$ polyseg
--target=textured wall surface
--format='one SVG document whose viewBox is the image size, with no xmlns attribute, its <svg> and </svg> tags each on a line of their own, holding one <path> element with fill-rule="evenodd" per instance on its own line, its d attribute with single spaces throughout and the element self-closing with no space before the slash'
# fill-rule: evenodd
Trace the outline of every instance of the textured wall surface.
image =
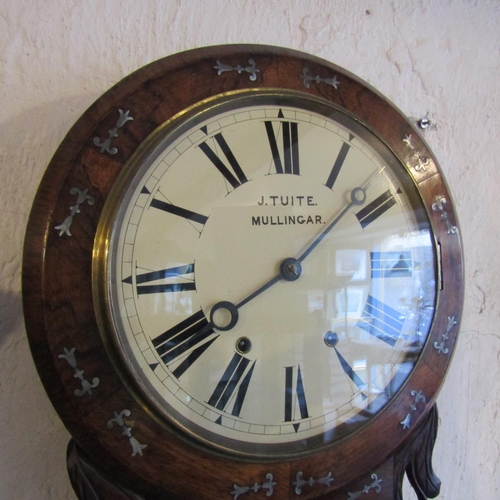
<svg viewBox="0 0 500 500">
<path fill-rule="evenodd" d="M 310 52 L 339 64 L 374 85 L 409 116 L 417 119 L 428 115 L 433 125 L 424 134 L 441 164 L 458 208 L 466 259 L 466 294 L 459 344 L 445 385 L 438 399 L 441 425 L 434 458 L 435 469 L 443 482 L 441 500 L 494 500 L 500 498 L 500 309 L 500 261 L 497 256 L 500 240 L 498 139 L 500 108 L 500 4 L 499 0 L 402 0 L 396 1 L 358 0 L 129 0 L 2 0 L 0 7 L 0 67 L 2 111 L 0 125 L 0 499 L 59 500 L 75 498 L 65 472 L 65 450 L 69 437 L 44 392 L 31 358 L 24 327 L 21 302 L 21 256 L 25 228 L 32 201 L 46 165 L 71 125 L 106 89 L 137 68 L 160 57 L 186 49 L 219 43 L 252 42 L 280 45 Z M 411 492 L 405 498 L 417 498 Z"/>
</svg>

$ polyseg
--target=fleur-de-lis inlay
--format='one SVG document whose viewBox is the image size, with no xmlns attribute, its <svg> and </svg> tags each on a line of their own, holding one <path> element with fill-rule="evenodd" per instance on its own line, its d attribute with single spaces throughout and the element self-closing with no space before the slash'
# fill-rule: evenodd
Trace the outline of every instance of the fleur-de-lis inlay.
<svg viewBox="0 0 500 500">
<path fill-rule="evenodd" d="M 410 394 L 414 397 L 414 402 L 410 406 L 410 410 L 403 421 L 399 422 L 403 426 L 403 430 L 409 429 L 411 425 L 411 420 L 413 412 L 417 411 L 417 404 L 420 402 L 426 403 L 427 401 L 426 397 L 422 393 L 422 391 L 412 390 Z"/>
<path fill-rule="evenodd" d="M 233 499 L 236 500 L 239 496 L 247 493 L 251 491 L 256 493 L 260 490 L 266 490 L 266 496 L 271 497 L 274 492 L 274 487 L 277 483 L 273 481 L 273 474 L 267 472 L 266 477 L 267 481 L 262 484 L 256 482 L 251 486 L 239 486 L 236 484 L 233 485 L 234 490 L 230 493 L 233 495 Z"/>
<path fill-rule="evenodd" d="M 377 474 L 371 474 L 372 483 L 364 486 L 362 490 L 353 493 L 349 492 L 348 493 L 349 496 L 347 500 L 355 500 L 363 494 L 368 494 L 372 489 L 378 494 L 381 492 L 382 488 L 381 484 L 382 480 L 378 478 Z"/>
<path fill-rule="evenodd" d="M 308 68 L 304 67 L 301 76 L 300 76 L 303 82 L 305 88 L 310 88 L 310 82 L 316 82 L 317 84 L 324 83 L 328 85 L 333 86 L 336 90 L 340 84 L 340 83 L 336 75 L 329 77 L 325 78 L 318 75 L 314 76 L 310 75 Z"/>
<path fill-rule="evenodd" d="M 441 195 L 435 197 L 435 201 L 432 206 L 432 210 L 441 212 L 441 220 L 446 224 L 447 230 L 447 234 L 455 235 L 457 232 L 457 227 L 451 224 L 449 220 L 448 215 L 446 208 L 447 201 L 445 197 Z"/>
<path fill-rule="evenodd" d="M 88 194 L 88 188 L 82 191 L 77 188 L 70 188 L 70 195 L 77 195 L 77 201 L 75 205 L 70 207 L 70 215 L 59 225 L 54 228 L 59 231 L 59 236 L 65 234 L 68 236 L 72 236 L 70 229 L 75 215 L 80 213 L 80 205 L 86 201 L 89 205 L 93 205 L 95 202 L 95 198 Z"/>
<path fill-rule="evenodd" d="M 404 143 L 413 150 L 412 158 L 416 159 L 417 163 L 414 168 L 418 172 L 425 172 L 430 160 L 428 157 L 425 157 L 415 149 L 412 140 L 412 134 L 407 134 L 403 140 Z"/>
<path fill-rule="evenodd" d="M 99 385 L 100 381 L 97 377 L 93 378 L 92 383 L 91 383 L 84 378 L 84 371 L 78 368 L 76 359 L 75 354 L 75 347 L 70 350 L 64 348 L 64 354 L 60 354 L 58 357 L 67 361 L 67 363 L 75 370 L 74 378 L 77 378 L 81 381 L 82 389 L 77 389 L 73 392 L 77 397 L 81 397 L 86 394 L 92 395 L 92 389 L 96 388 Z"/>
<path fill-rule="evenodd" d="M 312 477 L 306 480 L 303 477 L 303 472 L 299 471 L 296 475 L 296 480 L 292 483 L 295 488 L 294 492 L 298 495 L 302 494 L 302 489 L 305 485 L 312 487 L 316 484 L 324 485 L 328 487 L 330 486 L 330 483 L 334 481 L 331 471 L 325 476 L 321 478 L 316 479 Z"/>
<path fill-rule="evenodd" d="M 112 139 L 118 137 L 118 129 L 124 126 L 125 123 L 134 119 L 129 115 L 130 111 L 129 110 L 125 111 L 119 108 L 119 117 L 116 124 L 115 128 L 108 131 L 108 139 L 102 140 L 98 137 L 94 137 L 93 141 L 96 146 L 100 148 L 101 153 L 105 152 L 114 156 L 119 150 L 115 147 L 111 147 L 111 143 Z"/>
<path fill-rule="evenodd" d="M 119 413 L 114 412 L 114 418 L 110 419 L 107 423 L 107 428 L 112 429 L 115 424 L 121 427 L 122 431 L 122 435 L 127 437 L 129 441 L 132 448 L 132 457 L 143 454 L 142 450 L 148 446 L 141 444 L 132 436 L 132 428 L 127 426 L 125 419 L 125 417 L 131 417 L 131 412 L 127 408 Z"/>
<path fill-rule="evenodd" d="M 437 348 L 438 354 L 444 353 L 442 354 L 449 354 L 449 348 L 445 346 L 445 342 L 449 339 L 449 333 L 455 324 L 459 323 L 455 320 L 455 316 L 448 316 L 448 322 L 446 332 L 441 335 L 441 342 L 436 341 L 433 345 L 436 350 Z"/>
<path fill-rule="evenodd" d="M 233 66 L 221 63 L 218 59 L 215 67 L 213 68 L 218 70 L 218 76 L 225 72 L 235 71 L 239 74 L 245 72 L 250 74 L 249 79 L 252 81 L 256 81 L 257 75 L 260 71 L 260 70 L 256 68 L 256 62 L 252 59 L 248 59 L 249 66 L 243 66 L 239 64 L 237 66 Z"/>
</svg>

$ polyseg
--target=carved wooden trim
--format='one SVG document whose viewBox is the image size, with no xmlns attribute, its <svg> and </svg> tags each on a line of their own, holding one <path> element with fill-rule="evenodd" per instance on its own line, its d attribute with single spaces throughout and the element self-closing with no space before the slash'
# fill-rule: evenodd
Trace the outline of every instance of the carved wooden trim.
<svg viewBox="0 0 500 500">
<path fill-rule="evenodd" d="M 78 446 L 72 438 L 68 444 L 67 453 L 67 468 L 71 483 L 76 494 L 79 500 L 146 500 L 146 498 L 136 494 L 114 482 L 91 461 Z"/>
<path fill-rule="evenodd" d="M 412 486 L 416 493 L 418 500 L 424 500 L 437 497 L 440 491 L 441 482 L 434 472 L 432 465 L 432 454 L 437 435 L 438 425 L 438 416 L 437 405 L 434 405 L 429 412 L 425 420 L 421 425 L 420 429 L 414 433 L 415 439 L 398 454 L 394 460 L 394 478 L 397 489 L 395 497 L 395 500 L 403 500 L 402 491 L 402 485 L 405 472 Z"/>
</svg>

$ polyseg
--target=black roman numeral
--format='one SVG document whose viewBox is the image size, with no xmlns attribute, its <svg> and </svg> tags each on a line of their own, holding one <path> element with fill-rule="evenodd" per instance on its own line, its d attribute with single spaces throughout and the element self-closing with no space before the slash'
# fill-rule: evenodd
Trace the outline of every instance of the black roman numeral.
<svg viewBox="0 0 500 500">
<path fill-rule="evenodd" d="M 150 206 L 163 211 L 186 219 L 203 225 L 208 221 L 208 217 L 164 201 L 154 198 L 152 199 Z"/>
<path fill-rule="evenodd" d="M 135 281 L 138 295 L 169 292 L 192 291 L 196 289 L 194 278 L 187 277 L 194 273 L 194 263 L 192 264 L 184 265 L 157 271 L 153 271 L 141 274 L 137 274 Z M 180 277 L 189 281 L 172 283 L 150 284 L 144 284 L 156 281 Z M 123 280 L 124 283 L 133 284 L 133 278 L 131 276 Z"/>
<path fill-rule="evenodd" d="M 325 185 L 329 188 L 332 189 L 335 182 L 344 163 L 348 153 L 351 148 L 351 145 L 345 142 L 344 142 L 341 147 Z M 355 137 L 351 134 L 349 134 L 349 142 Z"/>
<path fill-rule="evenodd" d="M 182 360 L 182 361 L 172 372 L 175 377 L 179 378 L 208 348 L 218 337 L 219 335 L 214 336 L 214 331 L 211 324 L 207 320 L 201 310 L 152 340 L 153 345 L 163 361 L 166 365 Z"/>
<path fill-rule="evenodd" d="M 369 295 L 363 311 L 362 316 L 356 325 L 375 337 L 392 346 L 394 346 L 403 329 L 405 318 L 399 312 L 376 299 L 373 296 Z"/>
<path fill-rule="evenodd" d="M 291 422 L 295 420 L 294 413 L 295 404 L 298 404 L 301 419 L 309 418 L 301 371 L 299 366 L 297 367 L 293 366 L 285 367 L 285 394 L 284 417 L 284 422 Z M 300 423 L 293 424 L 296 433 L 300 425 Z"/>
<path fill-rule="evenodd" d="M 357 213 L 355 214 L 360 224 L 363 229 L 379 217 L 396 204 L 396 201 L 390 190 L 387 190 L 373 201 Z M 400 190 L 397 191 L 400 193 Z"/>
<path fill-rule="evenodd" d="M 233 174 L 221 159 L 206 142 L 201 143 L 199 147 L 207 157 L 232 186 L 234 188 L 235 188 L 248 181 L 242 169 L 228 145 L 225 139 L 220 132 L 213 137 L 221 150 L 225 158 L 235 174 Z"/>
<path fill-rule="evenodd" d="M 252 362 L 238 353 L 235 353 L 217 385 L 208 402 L 208 404 L 219 410 L 227 412 L 232 401 L 233 394 L 236 394 L 233 406 L 230 412 L 233 416 L 239 417 L 255 365 L 255 361 Z"/>
<path fill-rule="evenodd" d="M 265 126 L 275 168 L 277 174 L 289 174 L 300 175 L 299 156 L 298 131 L 298 124 L 293 122 L 283 121 L 278 122 L 280 128 L 278 135 L 281 131 L 283 147 L 283 162 L 280 155 L 277 137 L 275 134 L 272 121 L 265 121 Z M 277 118 L 284 118 L 281 109 Z"/>
<path fill-rule="evenodd" d="M 412 277 L 412 267 L 411 252 L 407 251 L 401 252 L 370 252 L 371 264 L 371 278 L 387 278 Z"/>
</svg>

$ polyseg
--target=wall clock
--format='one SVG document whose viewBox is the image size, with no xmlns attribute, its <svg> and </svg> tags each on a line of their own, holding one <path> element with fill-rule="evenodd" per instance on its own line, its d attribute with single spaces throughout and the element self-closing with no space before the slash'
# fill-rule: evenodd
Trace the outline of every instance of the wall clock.
<svg viewBox="0 0 500 500">
<path fill-rule="evenodd" d="M 440 485 L 430 465 L 436 418 L 434 401 L 449 364 L 458 331 L 463 291 L 461 242 L 450 194 L 434 157 L 408 119 L 369 86 L 337 66 L 300 52 L 265 46 L 234 45 L 195 50 L 162 59 L 135 72 L 103 95 L 72 128 L 48 167 L 35 200 L 26 235 L 23 275 L 25 317 L 32 353 L 48 394 L 73 437 L 67 463 L 79 498 L 277 499 L 292 498 L 401 498 L 401 477 L 406 469 L 420 499 L 436 495 Z"/>
</svg>

